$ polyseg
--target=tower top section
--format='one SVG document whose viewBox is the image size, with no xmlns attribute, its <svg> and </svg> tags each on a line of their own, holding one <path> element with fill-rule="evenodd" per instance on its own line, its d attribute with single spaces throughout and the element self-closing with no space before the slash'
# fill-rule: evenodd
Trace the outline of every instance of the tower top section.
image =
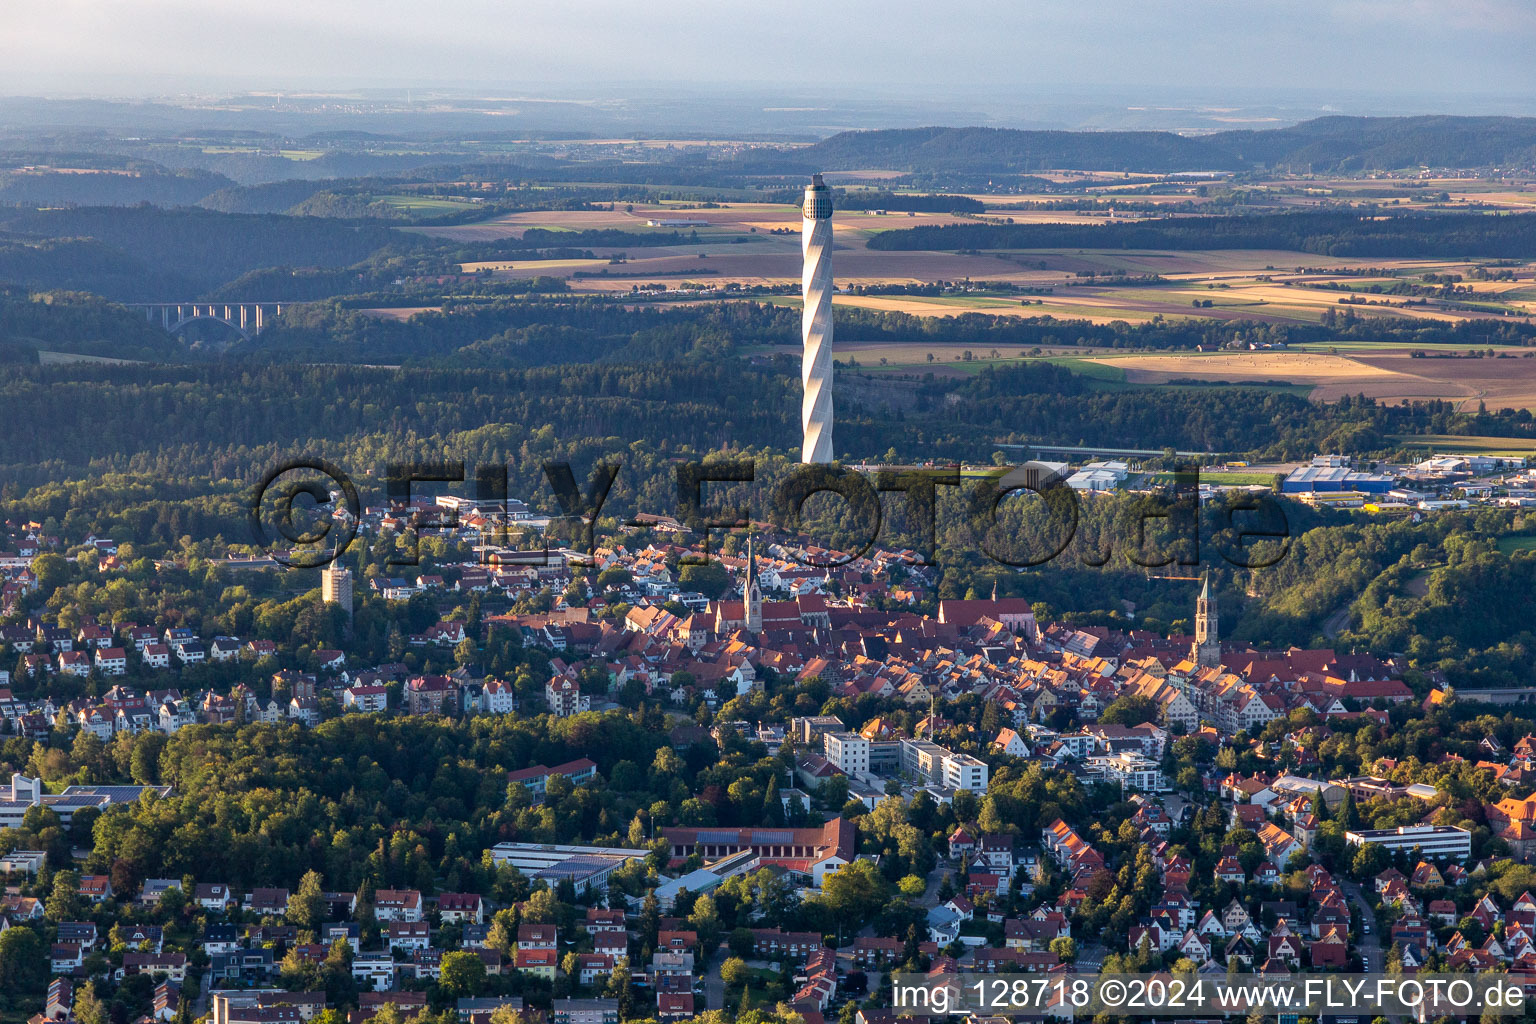
<svg viewBox="0 0 1536 1024">
<path fill-rule="evenodd" d="M 832 215 L 832 198 L 830 190 L 825 184 L 820 173 L 815 173 L 812 178 L 812 183 L 805 188 L 803 207 L 803 218 L 809 220 L 821 220 L 830 219 Z"/>
</svg>

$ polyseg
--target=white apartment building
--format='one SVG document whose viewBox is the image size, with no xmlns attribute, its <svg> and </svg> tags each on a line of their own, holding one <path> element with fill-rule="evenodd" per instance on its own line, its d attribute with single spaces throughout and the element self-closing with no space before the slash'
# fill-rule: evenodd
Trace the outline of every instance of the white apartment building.
<svg viewBox="0 0 1536 1024">
<path fill-rule="evenodd" d="M 1463 860 L 1470 856 L 1470 831 L 1450 826 L 1421 826 L 1363 830 L 1346 832 L 1346 843 L 1353 847 L 1362 847 L 1368 844 L 1380 845 L 1391 851 L 1419 849 L 1423 857 L 1441 859 L 1451 858 Z"/>
<path fill-rule="evenodd" d="M 1089 767 L 1101 770 L 1108 779 L 1118 783 L 1123 790 L 1134 790 L 1142 792 L 1160 792 L 1169 789 L 1158 763 L 1138 752 L 1126 750 L 1113 755 L 1089 757 L 1088 762 Z"/>
<path fill-rule="evenodd" d="M 988 783 L 988 768 L 986 763 L 968 754 L 956 753 L 929 741 L 903 738 L 900 742 L 900 761 L 902 770 L 921 777 L 931 784 L 948 789 L 963 790 L 980 793 L 986 791 Z"/>
<path fill-rule="evenodd" d="M 870 772 L 870 743 L 868 739 L 855 733 L 845 732 L 828 732 L 823 735 L 824 754 L 829 762 L 845 774 L 857 778 L 866 775 Z"/>
</svg>

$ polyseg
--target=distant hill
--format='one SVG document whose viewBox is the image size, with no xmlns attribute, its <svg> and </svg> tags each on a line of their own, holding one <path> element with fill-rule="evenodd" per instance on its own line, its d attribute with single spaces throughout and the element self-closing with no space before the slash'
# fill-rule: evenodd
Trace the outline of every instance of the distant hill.
<svg viewBox="0 0 1536 1024">
<path fill-rule="evenodd" d="M 388 245 L 408 249 L 425 244 L 421 239 L 380 226 L 312 217 L 223 213 L 185 208 L 166 210 L 151 206 L 0 211 L 0 242 L 10 249 L 19 267 L 0 277 L 34 287 L 90 290 L 116 298 L 160 299 L 165 278 L 184 281 L 177 297 L 190 298 L 258 268 L 277 266 L 334 268 L 350 266 Z M 41 250 L 53 254 L 48 274 L 34 272 Z"/>
<path fill-rule="evenodd" d="M 187 352 L 180 342 L 134 311 L 91 295 L 68 292 L 33 294 L 24 288 L 0 284 L 0 362 L 35 362 L 37 350 L 72 353 L 80 355 L 160 361 L 181 361 Z"/>
<path fill-rule="evenodd" d="M 1207 141 L 1230 152 L 1245 165 L 1258 164 L 1324 171 L 1409 168 L 1421 165 L 1435 167 L 1536 166 L 1536 118 L 1429 116 L 1396 118 L 1335 116 L 1315 119 L 1287 128 L 1259 131 L 1230 131 L 1206 137 Z"/>
<path fill-rule="evenodd" d="M 317 179 L 292 179 L 282 181 L 224 188 L 206 195 L 196 204 L 206 209 L 226 213 L 274 214 L 283 213 L 321 191 L 334 186 L 334 182 Z"/>
<path fill-rule="evenodd" d="M 229 178 L 200 168 L 171 169 L 154 162 L 115 154 L 17 151 L 0 153 L 0 204 L 36 205 L 95 204 L 128 205 L 145 202 L 167 205 L 192 204 L 211 192 L 234 184 Z"/>
<path fill-rule="evenodd" d="M 1162 171 L 1227 169 L 1232 154 L 1201 139 L 1164 132 L 1098 132 L 1032 131 L 990 128 L 949 128 L 939 127 L 840 133 L 809 147 L 786 152 L 793 162 L 826 170 L 893 169 L 912 171 L 1022 173 L 1062 167 L 1092 170 L 1155 170 Z"/>
<path fill-rule="evenodd" d="M 769 155 L 757 150 L 749 158 L 759 169 L 806 170 L 892 169 L 913 172 L 1018 174 L 1053 168 L 1090 170 L 1163 172 L 1252 169 L 1260 165 L 1318 172 L 1417 167 L 1536 166 L 1536 118 L 1427 116 L 1394 118 L 1326 117 L 1279 129 L 1229 131 L 1206 136 L 1183 136 L 1167 132 L 1090 132 L 1036 131 L 975 127 L 898 129 L 839 133 L 814 145 Z"/>
<path fill-rule="evenodd" d="M 61 290 L 95 293 L 109 298 L 127 301 L 153 300 L 162 295 L 194 297 L 202 286 L 200 282 L 185 275 L 153 268 L 119 249 L 92 238 L 37 238 L 8 234 L 0 229 L 0 287 L 7 283 L 38 291 Z"/>
</svg>

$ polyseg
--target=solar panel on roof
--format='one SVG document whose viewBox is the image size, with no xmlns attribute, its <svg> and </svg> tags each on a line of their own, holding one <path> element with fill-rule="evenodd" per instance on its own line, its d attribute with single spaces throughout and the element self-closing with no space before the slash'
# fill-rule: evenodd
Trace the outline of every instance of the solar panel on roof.
<svg viewBox="0 0 1536 1024">
<path fill-rule="evenodd" d="M 593 856 L 576 856 L 563 861 L 560 866 L 565 868 L 576 869 L 595 869 L 607 867 L 613 864 L 613 859 Z"/>
<path fill-rule="evenodd" d="M 789 831 L 775 831 L 755 830 L 752 834 L 753 841 L 757 843 L 784 844 L 793 843 L 794 833 Z"/>
<path fill-rule="evenodd" d="M 732 843 L 737 841 L 740 833 L 736 830 L 702 830 L 697 833 L 697 841 L 703 843 Z"/>
</svg>

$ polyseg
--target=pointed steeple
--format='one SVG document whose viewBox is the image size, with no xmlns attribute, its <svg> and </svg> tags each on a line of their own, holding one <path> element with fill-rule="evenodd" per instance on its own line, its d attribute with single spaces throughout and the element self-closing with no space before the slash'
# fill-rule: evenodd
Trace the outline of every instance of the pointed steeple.
<svg viewBox="0 0 1536 1024">
<path fill-rule="evenodd" d="M 743 605 L 745 628 L 751 633 L 760 633 L 762 628 L 762 597 L 755 557 L 754 537 L 750 534 L 747 545 L 747 562 L 746 575 L 743 587 Z"/>
<path fill-rule="evenodd" d="M 994 579 L 991 595 L 991 600 L 995 603 L 998 599 L 998 583 L 996 579 Z"/>
<path fill-rule="evenodd" d="M 1202 668 L 1217 668 L 1221 662 L 1221 654 L 1216 596 L 1208 570 L 1202 576 L 1202 587 L 1197 602 L 1195 625 L 1195 638 L 1191 652 L 1191 659 Z"/>
</svg>

